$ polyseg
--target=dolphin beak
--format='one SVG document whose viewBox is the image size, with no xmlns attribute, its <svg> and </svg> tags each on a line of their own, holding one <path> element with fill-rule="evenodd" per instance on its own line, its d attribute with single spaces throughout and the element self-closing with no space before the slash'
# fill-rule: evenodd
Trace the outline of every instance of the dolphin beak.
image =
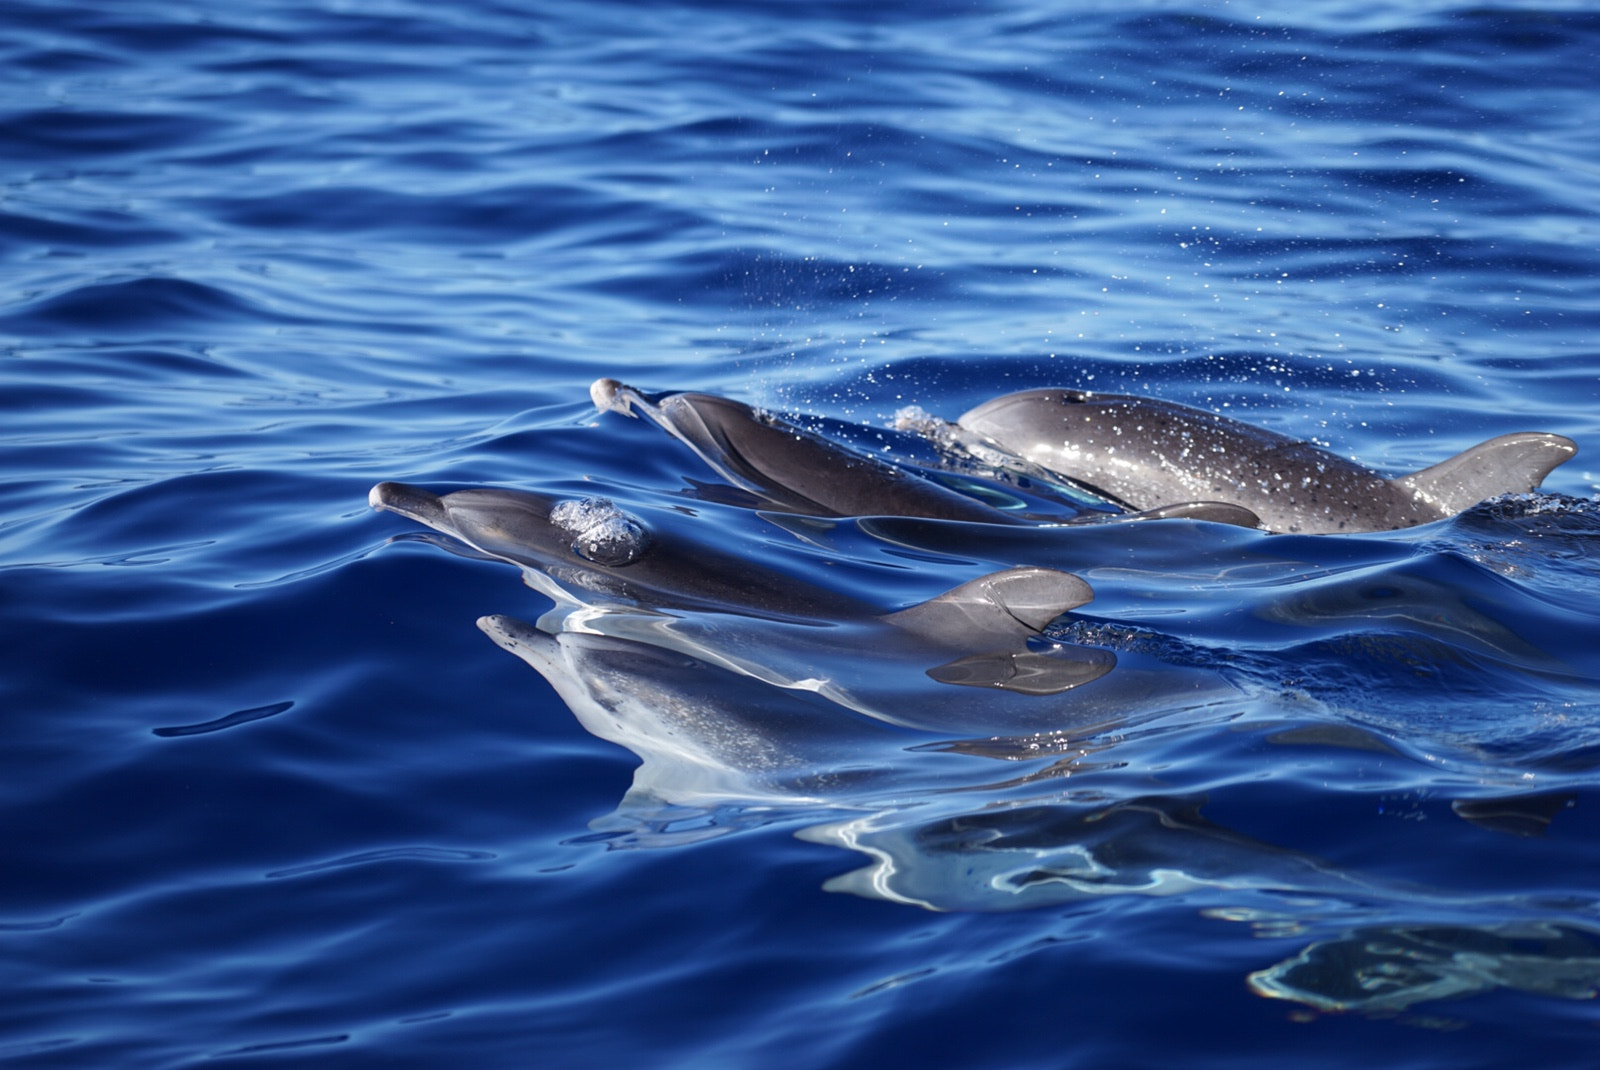
<svg viewBox="0 0 1600 1070">
<path fill-rule="evenodd" d="M 373 509 L 391 511 L 437 530 L 447 523 L 446 511 L 440 497 L 424 489 L 401 483 L 385 481 L 375 485 L 369 493 L 368 503 Z"/>
<path fill-rule="evenodd" d="M 590 386 L 590 396 L 597 409 L 602 412 L 608 411 L 631 417 L 636 417 L 631 406 L 633 401 L 637 399 L 637 392 L 619 381 L 611 378 L 599 378 Z"/>
</svg>

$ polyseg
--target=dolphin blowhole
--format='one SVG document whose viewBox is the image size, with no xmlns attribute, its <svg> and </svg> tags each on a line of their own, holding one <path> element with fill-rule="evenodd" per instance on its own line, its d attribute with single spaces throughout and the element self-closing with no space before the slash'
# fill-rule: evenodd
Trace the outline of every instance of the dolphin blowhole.
<svg viewBox="0 0 1600 1070">
<path fill-rule="evenodd" d="M 634 563 L 649 546 L 649 532 L 642 522 L 605 497 L 560 500 L 552 505 L 549 516 L 550 523 L 573 537 L 570 548 L 574 554 L 594 563 L 611 567 L 619 567 Z"/>
</svg>

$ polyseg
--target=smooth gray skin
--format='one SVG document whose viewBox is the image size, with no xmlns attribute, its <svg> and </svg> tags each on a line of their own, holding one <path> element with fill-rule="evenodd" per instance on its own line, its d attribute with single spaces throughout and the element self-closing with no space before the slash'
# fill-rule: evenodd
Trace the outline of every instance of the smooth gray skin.
<svg viewBox="0 0 1600 1070">
<path fill-rule="evenodd" d="M 688 537 L 681 528 L 654 525 L 643 531 L 643 551 L 630 563 L 612 566 L 583 556 L 579 532 L 552 522 L 550 514 L 558 500 L 528 492 L 497 488 L 472 488 L 441 495 L 407 484 L 383 481 L 369 491 L 369 504 L 375 509 L 394 512 L 457 539 L 487 556 L 522 566 L 541 589 L 555 599 L 571 602 L 736 611 L 769 619 L 804 620 L 858 618 L 876 613 L 876 607 L 847 595 L 798 581 L 794 576 L 756 564 L 747 557 L 723 552 L 712 542 Z"/>
<path fill-rule="evenodd" d="M 1502 435 L 1412 475 L 1389 479 L 1313 445 L 1208 412 L 1157 399 L 1046 388 L 1005 395 L 972 409 L 958 420 L 959 426 L 1030 462 L 1084 484 L 1138 511 L 1180 502 L 1214 499 L 1253 511 L 1269 531 L 1313 534 L 1369 532 L 1399 529 L 1452 516 L 1489 497 L 1534 490 L 1551 470 L 1576 454 L 1576 444 L 1560 435 L 1530 432 Z"/>
<path fill-rule="evenodd" d="M 1017 518 L 895 466 L 849 449 L 735 400 L 699 393 L 673 393 L 653 397 L 613 379 L 601 378 L 591 385 L 591 397 L 598 409 L 634 417 L 641 414 L 684 443 L 724 479 L 783 510 L 817 516 L 904 515 L 995 523 L 1017 523 Z"/>
<path fill-rule="evenodd" d="M 925 602 L 893 613 L 724 552 L 689 533 L 693 520 L 674 529 L 633 519 L 641 534 L 639 549 L 624 562 L 597 562 L 584 555 L 584 538 L 550 518 L 556 502 L 528 492 L 482 488 L 439 495 L 418 487 L 388 482 L 373 487 L 368 500 L 374 508 L 398 513 L 461 541 L 480 553 L 522 566 L 530 582 L 558 601 L 603 611 L 585 617 L 581 626 L 686 652 L 781 686 L 813 690 L 849 708 L 896 723 L 921 723 L 901 713 L 906 667 L 937 682 L 1030 696 L 1058 694 L 1104 675 L 1115 666 L 1115 654 L 1094 649 L 1065 648 L 1066 654 L 1031 650 L 1029 644 L 1056 617 L 1093 599 L 1092 589 L 1075 575 L 1046 568 L 1011 568 L 979 577 Z M 687 611 L 710 612 L 714 617 L 672 616 Z M 717 531 L 708 525 L 694 530 L 714 539 Z M 1029 714 L 1044 715 L 1050 711 L 1032 706 Z"/>
</svg>

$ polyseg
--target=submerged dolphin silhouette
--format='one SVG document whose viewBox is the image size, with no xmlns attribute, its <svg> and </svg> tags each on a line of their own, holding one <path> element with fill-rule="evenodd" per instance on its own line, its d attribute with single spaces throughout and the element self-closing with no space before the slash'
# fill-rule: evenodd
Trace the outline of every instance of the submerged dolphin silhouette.
<svg viewBox="0 0 1600 1070">
<path fill-rule="evenodd" d="M 892 612 L 725 551 L 687 532 L 694 519 L 650 525 L 601 499 L 557 501 L 522 491 L 480 488 L 439 495 L 418 487 L 386 481 L 371 489 L 370 505 L 409 517 L 482 553 L 523 567 L 528 580 L 579 618 L 564 624 L 681 651 L 781 686 L 816 691 L 846 707 L 903 725 L 946 724 L 979 702 L 972 698 L 953 702 L 960 710 L 926 709 L 905 697 L 931 681 L 1009 693 L 1010 699 L 1060 693 L 1107 674 L 1117 662 L 1114 653 L 1091 648 L 1033 649 L 1042 629 L 1058 616 L 1093 599 L 1090 586 L 1072 574 L 1045 568 L 1011 568 L 975 578 L 925 602 Z M 1024 703 L 1009 712 L 1028 721 L 1048 723 L 1060 710 Z"/>
<path fill-rule="evenodd" d="M 965 805 L 949 815 L 939 815 L 939 800 L 912 819 L 891 809 L 799 831 L 799 839 L 849 848 L 872 858 L 870 865 L 829 879 L 823 889 L 943 911 L 1009 911 L 1045 907 L 1096 896 L 1134 894 L 1163 897 L 1204 888 L 1267 888 L 1304 893 L 1370 893 L 1373 888 L 1309 855 L 1252 838 L 1202 817 L 1203 795 L 1147 796 L 1108 801 L 1092 791 L 994 803 L 977 810 Z"/>
<path fill-rule="evenodd" d="M 1110 804 L 1090 791 L 1083 802 L 1054 786 L 1069 772 L 1058 759 L 1063 739 L 1055 733 L 950 743 L 853 715 L 815 694 L 780 689 L 687 655 L 626 639 L 571 630 L 552 635 L 515 618 L 495 614 L 478 619 L 482 632 L 543 675 L 587 732 L 630 750 L 641 762 L 615 813 L 592 822 L 594 828 L 624 834 L 630 846 L 673 845 L 737 831 L 742 821 L 770 822 L 775 812 L 852 814 L 798 831 L 800 838 L 863 852 L 873 864 L 828 882 L 826 888 L 943 910 L 1013 910 L 1117 893 L 1166 894 L 1197 885 L 1259 884 L 1300 889 L 1336 881 L 1308 860 L 1200 819 L 1193 800 L 1144 799 Z M 1015 797 L 1032 779 L 1016 775 L 1018 761 L 1039 778 L 1046 795 L 1028 802 Z M 1069 753 L 1088 754 L 1097 726 L 1084 719 L 1074 725 L 1091 733 Z M 713 820 L 684 821 L 684 810 L 714 813 Z"/>
<path fill-rule="evenodd" d="M 1392 480 L 1316 446 L 1205 411 L 1157 399 L 1046 388 L 1005 395 L 972 409 L 958 419 L 959 427 L 1044 468 L 1083 483 L 1132 509 L 1143 510 L 1195 499 L 1228 501 L 1253 511 L 1268 530 L 1311 534 L 1386 531 L 1450 517 L 1489 497 L 1534 490 L 1551 470 L 1577 453 L 1574 442 L 1556 434 L 1526 432 L 1498 436 L 1436 465 Z"/>
<path fill-rule="evenodd" d="M 478 627 L 498 645 L 543 675 L 587 732 L 632 751 L 642 761 L 621 810 L 647 798 L 672 805 L 705 806 L 725 802 L 839 805 L 841 798 L 868 780 L 881 779 L 903 749 L 920 738 L 882 723 L 858 717 L 813 694 L 776 688 L 688 655 L 632 640 L 585 632 L 548 633 L 510 616 L 494 615 L 479 618 Z"/>
</svg>

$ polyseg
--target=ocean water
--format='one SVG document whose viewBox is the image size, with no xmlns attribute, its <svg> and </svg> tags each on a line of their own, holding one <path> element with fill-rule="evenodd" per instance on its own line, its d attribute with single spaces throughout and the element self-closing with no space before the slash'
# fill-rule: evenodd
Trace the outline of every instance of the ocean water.
<svg viewBox="0 0 1600 1070">
<path fill-rule="evenodd" d="M 1600 138 L 1600 14 L 1582 3 L 1031 3 L 254 2 L 8 0 L 0 24 L 0 1060 L 19 1066 L 1247 1067 L 1591 1067 L 1600 1038 Z M 480 615 L 538 619 L 553 603 L 505 564 L 462 556 L 366 502 L 378 481 L 593 495 L 684 525 L 741 559 L 891 611 L 1008 564 L 1052 565 L 1087 579 L 1096 597 L 1051 627 L 1057 640 L 1116 656 L 1120 692 L 1022 727 L 940 702 L 916 673 L 875 679 L 883 708 L 954 711 L 909 729 L 723 668 L 638 668 L 707 739 L 730 722 L 799 757 L 786 767 L 737 739 L 708 774 L 588 732 L 546 679 L 484 638 Z M 587 387 L 598 377 L 733 396 L 897 461 L 921 456 L 890 424 L 909 405 L 947 419 L 1010 390 L 1056 386 L 1156 395 L 1314 441 L 1389 474 L 1411 472 L 1506 431 L 1556 431 L 1581 448 L 1543 486 L 1407 532 L 1289 537 L 1183 520 L 988 536 L 853 519 L 785 524 L 716 497 L 700 459 L 644 422 L 595 412 Z"/>
</svg>

